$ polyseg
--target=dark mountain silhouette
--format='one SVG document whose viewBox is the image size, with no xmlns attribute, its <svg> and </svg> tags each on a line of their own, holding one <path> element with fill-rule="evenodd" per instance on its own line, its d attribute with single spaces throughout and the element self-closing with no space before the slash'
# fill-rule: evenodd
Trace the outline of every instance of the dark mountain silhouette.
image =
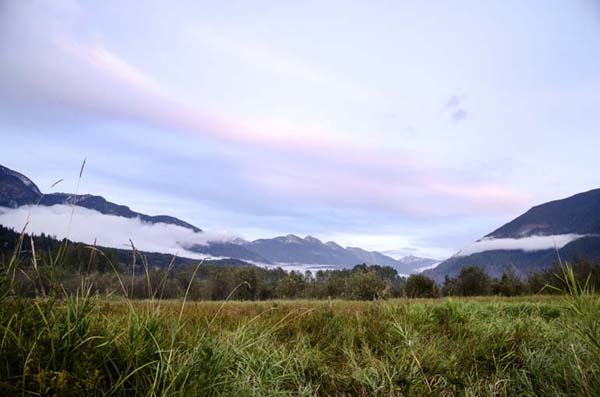
<svg viewBox="0 0 600 397">
<path fill-rule="evenodd" d="M 94 210 L 107 215 L 114 215 L 129 218 L 138 218 L 145 222 L 154 223 L 163 223 L 175 225 L 191 229 L 198 233 L 202 230 L 195 226 L 174 217 L 164 215 L 152 216 L 132 211 L 129 207 L 113 203 L 100 196 L 96 196 L 87 194 L 79 195 L 63 193 L 42 194 L 38 187 L 27 177 L 15 171 L 9 169 L 0 165 L 0 206 L 13 208 L 24 205 L 40 205 L 49 206 L 62 204 L 79 206 Z"/>
<path fill-rule="evenodd" d="M 482 267 L 488 274 L 498 277 L 509 268 L 519 275 L 524 277 L 531 273 L 549 268 L 560 260 L 569 261 L 577 257 L 593 260 L 600 260 L 600 188 L 562 199 L 553 201 L 533 207 L 522 215 L 485 236 L 481 241 L 493 239 L 525 239 L 536 236 L 580 235 L 585 237 L 575 239 L 557 250 L 551 247 L 533 251 L 527 251 L 520 249 L 490 250 L 462 256 L 460 252 L 426 273 L 441 283 L 446 275 L 453 277 L 457 275 L 464 266 L 471 265 Z"/>
<path fill-rule="evenodd" d="M 565 199 L 553 201 L 533 207 L 527 212 L 489 234 L 485 237 L 502 238 L 517 238 L 535 235 L 557 235 L 573 233 L 578 234 L 600 234 L 600 189 L 596 189 L 578 194 Z"/>
<path fill-rule="evenodd" d="M 42 194 L 35 184 L 28 178 L 21 174 L 0 165 L 0 206 L 14 208 L 23 205 L 36 203 L 41 198 Z"/>
</svg>

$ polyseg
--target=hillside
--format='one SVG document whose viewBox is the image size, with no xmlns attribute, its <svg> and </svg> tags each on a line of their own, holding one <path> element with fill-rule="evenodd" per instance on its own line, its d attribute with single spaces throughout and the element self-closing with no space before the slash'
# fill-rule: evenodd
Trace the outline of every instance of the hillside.
<svg viewBox="0 0 600 397">
<path fill-rule="evenodd" d="M 550 267 L 560 260 L 569 261 L 579 257 L 594 261 L 600 259 L 600 188 L 562 199 L 553 201 L 536 206 L 472 244 L 464 248 L 456 254 L 433 269 L 427 271 L 426 273 L 441 283 L 446 275 L 453 277 L 459 273 L 461 268 L 467 265 L 481 266 L 490 276 L 499 277 L 506 269 L 511 269 L 521 277 Z"/>
<path fill-rule="evenodd" d="M 102 214 L 109 215 L 114 215 L 127 218 L 138 218 L 145 222 L 154 224 L 159 223 L 170 224 L 187 228 L 200 233 L 201 229 L 195 226 L 174 217 L 164 215 L 152 216 L 133 211 L 127 206 L 113 203 L 100 196 L 85 194 L 80 195 L 65 193 L 59 193 L 43 194 L 37 186 L 27 177 L 15 171 L 0 165 L 0 207 L 5 207 L 14 208 L 25 205 L 35 205 L 50 206 L 64 204 L 71 205 L 75 205 L 97 211 Z"/>
</svg>

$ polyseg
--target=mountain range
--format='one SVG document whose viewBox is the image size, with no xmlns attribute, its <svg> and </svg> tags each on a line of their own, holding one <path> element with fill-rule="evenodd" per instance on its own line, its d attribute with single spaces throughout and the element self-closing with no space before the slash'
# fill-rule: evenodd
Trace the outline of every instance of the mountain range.
<svg viewBox="0 0 600 397">
<path fill-rule="evenodd" d="M 187 251 L 212 257 L 237 259 L 265 265 L 313 265 L 339 268 L 348 267 L 363 263 L 391 266 L 403 274 L 413 273 L 419 268 L 433 265 L 439 261 L 411 256 L 398 259 L 373 251 L 369 251 L 356 247 L 343 247 L 332 241 L 324 243 L 310 235 L 302 238 L 292 234 L 286 236 L 248 241 L 239 238 L 230 240 L 205 241 L 201 244 L 181 242 Z M 175 217 L 164 215 L 152 216 L 133 211 L 129 207 L 111 202 L 100 196 L 85 194 L 77 194 L 59 193 L 43 194 L 33 181 L 24 175 L 0 165 L 0 207 L 17 208 L 24 205 L 48 207 L 66 205 L 83 207 L 106 216 L 113 216 L 131 219 L 138 219 L 145 224 L 152 225 L 166 224 L 186 229 L 200 236 L 204 233 L 200 228 Z"/>
<path fill-rule="evenodd" d="M 236 245 L 245 249 L 258 257 L 244 256 L 239 253 L 238 259 L 261 262 L 260 257 L 265 258 L 262 263 L 273 264 L 293 264 L 316 265 L 338 267 L 349 267 L 360 263 L 375 264 L 393 267 L 400 273 L 405 274 L 414 273 L 419 267 L 430 266 L 439 262 L 432 259 L 409 256 L 398 259 L 393 258 L 375 251 L 369 251 L 355 247 L 349 247 L 345 248 L 332 241 L 324 242 L 312 236 L 301 237 L 291 234 L 286 236 L 282 236 L 269 239 L 259 239 L 254 241 L 236 240 Z M 216 255 L 220 252 L 214 250 L 215 246 L 212 244 L 208 246 L 199 246 L 192 248 L 201 252 Z M 218 244 L 216 247 L 221 248 Z"/>
<path fill-rule="evenodd" d="M 504 271 L 510 270 L 523 277 L 551 266 L 560 260 L 567 261 L 580 257 L 592 260 L 600 260 L 600 188 L 539 205 L 467 246 L 448 259 L 436 266 L 436 260 L 411 256 L 396 259 L 375 251 L 369 251 L 356 247 L 343 247 L 332 241 L 324 242 L 312 236 L 301 237 L 291 234 L 284 236 L 248 241 L 240 238 L 230 239 L 212 239 L 198 227 L 175 217 L 164 215 L 152 216 L 133 211 L 129 207 L 108 201 L 101 196 L 61 193 L 43 194 L 30 178 L 0 165 L 0 207 L 17 208 L 22 206 L 51 207 L 65 205 L 82 207 L 102 215 L 137 220 L 143 225 L 170 225 L 187 231 L 185 236 L 199 237 L 186 241 L 178 241 L 186 252 L 217 258 L 231 258 L 264 265 L 299 265 L 336 268 L 351 267 L 361 263 L 391 266 L 403 275 L 429 268 L 423 272 L 441 283 L 446 276 L 455 277 L 465 265 L 479 266 L 493 277 L 500 277 Z"/>
<path fill-rule="evenodd" d="M 600 260 L 600 188 L 562 199 L 549 202 L 533 207 L 522 215 L 495 230 L 432 269 L 425 272 L 437 281 L 441 283 L 446 275 L 454 278 L 464 266 L 471 265 L 482 267 L 490 276 L 499 277 L 505 271 L 510 269 L 522 277 L 547 268 L 560 261 L 570 261 L 578 257 L 594 261 Z"/>
</svg>

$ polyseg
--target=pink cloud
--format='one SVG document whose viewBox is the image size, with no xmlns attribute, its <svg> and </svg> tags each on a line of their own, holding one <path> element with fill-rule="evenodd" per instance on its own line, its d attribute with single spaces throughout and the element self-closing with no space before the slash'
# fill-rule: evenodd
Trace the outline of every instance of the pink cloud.
<svg viewBox="0 0 600 397">
<path fill-rule="evenodd" d="M 204 112 L 194 104 L 180 99 L 147 74 L 98 42 L 91 45 L 72 40 L 67 32 L 56 28 L 45 30 L 42 17 L 36 31 L 28 32 L 22 52 L 17 56 L 0 46 L 0 83 L 6 88 L 0 97 L 41 105 L 91 113 L 101 118 L 127 120 L 160 128 L 170 133 L 175 132 L 210 138 L 242 148 L 247 152 L 247 159 L 238 159 L 247 177 L 267 192 L 292 196 L 315 202 L 354 207 L 373 207 L 395 212 L 417 214 L 425 216 L 476 211 L 505 211 L 521 206 L 525 199 L 522 195 L 496 183 L 482 180 L 464 181 L 459 171 L 449 171 L 443 162 L 425 154 L 386 147 L 386 142 L 350 139 L 319 128 L 301 130 L 267 122 L 253 125 Z M 307 79 L 315 76 L 284 61 L 273 65 L 283 73 L 307 74 Z M 21 38 L 20 21 L 17 17 L 8 29 L 8 40 Z M 269 57 L 261 56 L 250 60 L 263 64 Z"/>
</svg>

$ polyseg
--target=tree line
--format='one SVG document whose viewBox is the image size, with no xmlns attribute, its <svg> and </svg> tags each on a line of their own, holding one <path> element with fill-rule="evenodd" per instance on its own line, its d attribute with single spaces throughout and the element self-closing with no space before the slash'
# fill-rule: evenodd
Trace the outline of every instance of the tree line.
<svg viewBox="0 0 600 397">
<path fill-rule="evenodd" d="M 136 299 L 160 298 L 165 299 L 187 298 L 197 300 L 333 299 L 373 300 L 404 297 L 413 298 L 435 298 L 445 296 L 480 296 L 491 295 L 512 296 L 541 293 L 555 293 L 566 288 L 561 268 L 557 266 L 522 279 L 509 270 L 499 278 L 491 278 L 480 268 L 473 266 L 463 267 L 457 277 L 447 277 L 440 285 L 422 273 L 403 278 L 392 267 L 360 264 L 350 269 L 321 270 L 314 272 L 285 271 L 281 268 L 268 269 L 255 266 L 239 261 L 206 261 L 200 264 L 195 260 L 160 254 L 141 253 L 136 251 L 93 247 L 83 244 L 57 240 L 50 236 L 35 236 L 21 235 L 0 225 L 0 263 L 2 268 L 0 283 L 6 289 L 10 284 L 10 293 L 21 296 L 33 296 L 57 291 L 73 293 L 84 284 L 96 294 L 121 295 Z M 571 264 L 577 281 L 582 285 L 586 283 L 592 288 L 600 289 L 600 267 L 581 259 Z"/>
</svg>

